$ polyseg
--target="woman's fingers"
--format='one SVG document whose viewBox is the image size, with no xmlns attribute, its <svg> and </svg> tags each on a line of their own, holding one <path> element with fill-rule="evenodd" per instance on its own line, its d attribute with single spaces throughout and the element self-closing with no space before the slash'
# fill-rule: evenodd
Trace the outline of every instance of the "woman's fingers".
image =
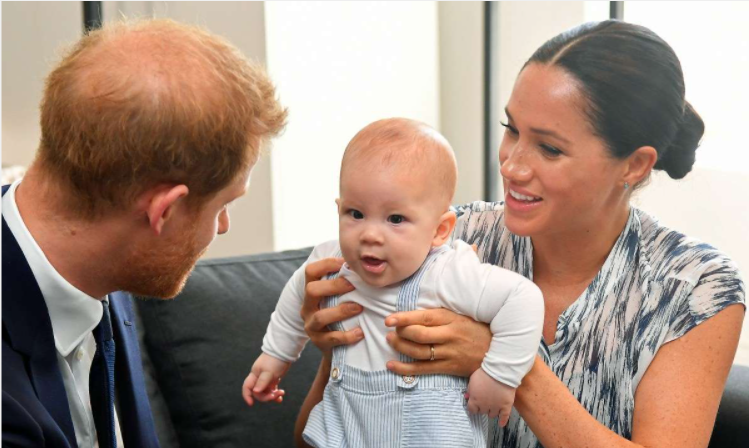
<svg viewBox="0 0 749 448">
<path fill-rule="evenodd" d="M 385 321 L 386 326 L 393 327 L 400 327 L 412 325 L 417 325 L 430 327 L 435 326 L 439 326 L 449 324 L 457 314 L 448 310 L 441 309 L 420 310 L 395 313 L 387 317 Z"/>
<path fill-rule="evenodd" d="M 431 360 L 431 345 L 427 345 L 413 342 L 407 338 L 399 337 L 396 333 L 392 332 L 386 335 L 386 339 L 391 346 L 397 351 L 412 358 L 419 360 Z M 435 360 L 440 359 L 444 353 L 441 353 L 440 346 L 435 344 Z"/>
<path fill-rule="evenodd" d="M 336 322 L 339 322 L 354 316 L 362 312 L 363 308 L 358 304 L 351 302 L 347 302 L 331 308 L 321 309 L 308 316 L 305 320 L 305 329 L 308 333 L 322 331 L 327 331 L 327 326 Z"/>
<path fill-rule="evenodd" d="M 316 334 L 316 338 L 313 340 L 313 344 L 318 347 L 323 347 L 327 349 L 330 349 L 336 346 L 343 345 L 349 345 L 363 339 L 363 332 L 359 327 L 345 332 L 339 331 L 335 331 L 321 332 Z"/>
<path fill-rule="evenodd" d="M 312 300 L 315 308 L 319 307 L 319 303 L 321 299 L 329 296 L 342 295 L 355 289 L 345 278 L 338 277 L 331 280 L 318 280 L 309 282 L 306 284 L 305 297 Z"/>
<path fill-rule="evenodd" d="M 324 276 L 339 271 L 345 261 L 341 258 L 326 258 L 308 264 L 305 269 L 305 283 L 309 283 L 320 279 Z"/>
<path fill-rule="evenodd" d="M 400 338 L 405 339 L 421 344 L 442 344 L 447 342 L 452 339 L 453 335 L 450 328 L 447 325 L 432 327 L 417 325 L 413 325 L 406 327 L 397 327 L 396 332 Z"/>
<path fill-rule="evenodd" d="M 325 275 L 339 271 L 344 262 L 342 258 L 327 258 L 308 264 L 305 269 L 305 298 L 300 314 L 304 322 L 305 331 L 314 345 L 318 347 L 323 353 L 327 353 L 334 347 L 339 345 L 355 343 L 363 338 L 362 330 L 358 328 L 344 332 L 340 331 L 330 331 L 329 326 L 334 323 L 345 320 L 360 313 L 363 309 L 360 305 L 353 303 L 346 303 L 330 308 L 320 309 L 320 302 L 326 297 L 345 294 L 355 289 L 348 281 L 340 277 L 330 280 L 321 280 Z"/>
</svg>

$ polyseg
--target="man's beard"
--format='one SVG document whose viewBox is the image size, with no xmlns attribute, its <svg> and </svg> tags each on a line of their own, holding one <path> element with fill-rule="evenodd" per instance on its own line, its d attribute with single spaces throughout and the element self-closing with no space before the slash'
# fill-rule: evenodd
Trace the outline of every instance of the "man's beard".
<svg viewBox="0 0 749 448">
<path fill-rule="evenodd" d="M 127 270 L 118 289 L 129 292 L 137 296 L 170 299 L 176 296 L 183 288 L 198 259 L 204 254 L 208 247 L 200 249 L 196 247 L 196 234 L 195 229 L 191 228 L 182 236 L 171 241 L 164 241 L 161 247 L 144 247 L 133 252 L 127 265 Z"/>
</svg>

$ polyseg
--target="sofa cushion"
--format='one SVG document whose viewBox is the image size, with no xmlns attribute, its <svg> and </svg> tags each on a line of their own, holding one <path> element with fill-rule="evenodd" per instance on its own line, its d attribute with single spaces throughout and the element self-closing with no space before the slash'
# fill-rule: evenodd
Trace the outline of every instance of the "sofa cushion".
<svg viewBox="0 0 749 448">
<path fill-rule="evenodd" d="M 710 442 L 709 448 L 749 447 L 749 390 L 749 366 L 734 364 L 731 370 L 723 393 Z"/>
<path fill-rule="evenodd" d="M 191 275 L 182 293 L 173 300 L 137 300 L 145 332 L 144 339 L 145 347 L 152 360 L 158 383 L 166 403 L 181 447 L 262 447 L 293 446 L 293 430 L 296 416 L 317 371 L 321 353 L 310 344 L 280 384 L 287 391 L 283 403 L 260 403 L 248 408 L 241 396 L 241 386 L 260 350 L 262 339 L 282 288 L 295 270 L 307 259 L 311 249 L 200 261 Z"/>
</svg>

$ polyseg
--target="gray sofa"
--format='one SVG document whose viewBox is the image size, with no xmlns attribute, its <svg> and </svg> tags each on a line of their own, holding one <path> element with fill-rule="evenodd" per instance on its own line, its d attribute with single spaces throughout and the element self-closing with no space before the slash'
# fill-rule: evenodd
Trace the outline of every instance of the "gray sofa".
<svg viewBox="0 0 749 448">
<path fill-rule="evenodd" d="M 137 300 L 144 366 L 155 418 L 162 448 L 251 447 L 293 447 L 293 428 L 297 413 L 317 371 L 320 359 L 319 351 L 313 346 L 309 346 L 281 383 L 287 394 L 283 404 L 262 404 L 248 407 L 241 397 L 241 385 L 260 349 L 262 338 L 280 292 L 290 275 L 307 259 L 309 249 L 200 261 L 181 294 L 172 301 Z M 710 447 L 749 447 L 749 367 L 734 366 L 721 404 Z"/>
</svg>

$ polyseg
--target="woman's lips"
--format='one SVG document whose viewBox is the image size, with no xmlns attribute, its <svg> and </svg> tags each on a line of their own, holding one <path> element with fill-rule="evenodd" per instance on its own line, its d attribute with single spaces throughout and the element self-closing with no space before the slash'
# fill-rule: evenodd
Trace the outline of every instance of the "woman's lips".
<svg viewBox="0 0 749 448">
<path fill-rule="evenodd" d="M 543 199 L 531 201 L 520 200 L 510 195 L 509 188 L 505 195 L 505 203 L 507 207 L 513 211 L 518 212 L 529 212 L 534 210 L 543 204 Z"/>
<path fill-rule="evenodd" d="M 379 274 L 379 273 L 383 272 L 386 266 L 386 261 L 373 257 L 362 257 L 361 259 L 362 263 L 362 267 L 368 272 L 375 274 Z"/>
</svg>

